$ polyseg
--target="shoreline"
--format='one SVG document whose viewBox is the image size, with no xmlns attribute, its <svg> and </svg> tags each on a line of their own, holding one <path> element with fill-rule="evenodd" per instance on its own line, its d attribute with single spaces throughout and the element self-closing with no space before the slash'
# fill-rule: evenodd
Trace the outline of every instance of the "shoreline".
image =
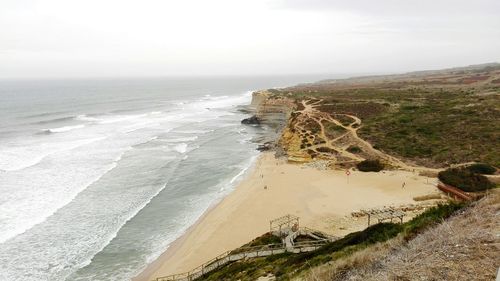
<svg viewBox="0 0 500 281">
<path fill-rule="evenodd" d="M 377 173 L 366 173 L 353 171 L 348 183 L 344 171 L 327 170 L 323 171 L 300 165 L 287 163 L 274 157 L 273 152 L 262 152 L 232 192 L 211 207 L 154 261 L 132 280 L 137 281 L 149 281 L 158 277 L 186 272 L 193 269 L 223 252 L 237 248 L 268 231 L 269 220 L 290 213 L 300 217 L 302 225 L 314 228 L 339 236 L 367 227 L 364 218 L 350 218 L 350 213 L 363 208 L 371 208 L 409 204 L 415 204 L 414 197 L 429 194 L 436 191 L 435 187 L 427 182 L 428 178 L 404 171 L 388 171 Z M 401 182 L 405 182 L 407 187 L 401 188 Z"/>
<path fill-rule="evenodd" d="M 248 167 L 244 168 L 241 172 L 231 179 L 231 183 L 235 182 L 233 190 L 229 193 L 219 199 L 209 206 L 197 220 L 190 226 L 177 238 L 171 243 L 165 251 L 153 261 L 147 264 L 147 266 L 137 275 L 132 278 L 131 281 L 149 281 L 153 280 L 152 275 L 161 267 L 164 262 L 169 260 L 173 256 L 174 256 L 179 247 L 182 246 L 185 241 L 189 235 L 205 218 L 212 211 L 228 196 L 232 193 L 235 192 L 239 185 L 252 173 L 256 163 L 262 155 L 258 154 L 251 159 Z"/>
<path fill-rule="evenodd" d="M 164 262 L 169 260 L 173 256 L 174 256 L 179 247 L 182 246 L 185 241 L 189 235 L 194 229 L 197 225 L 203 221 L 204 217 L 208 215 L 210 211 L 214 209 L 223 199 L 217 202 L 210 207 L 198 218 L 194 224 L 187 228 L 185 232 L 180 236 L 173 241 L 163 253 L 152 262 L 147 265 L 140 273 L 131 279 L 131 281 L 150 281 L 154 279 L 150 277 L 161 267 Z"/>
</svg>

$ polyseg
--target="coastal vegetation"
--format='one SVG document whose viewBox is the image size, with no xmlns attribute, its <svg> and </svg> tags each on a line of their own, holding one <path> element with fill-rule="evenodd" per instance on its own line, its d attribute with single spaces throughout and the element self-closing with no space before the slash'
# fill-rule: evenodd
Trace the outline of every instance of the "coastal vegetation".
<svg viewBox="0 0 500 281">
<path fill-rule="evenodd" d="M 373 159 L 375 160 L 366 160 L 362 161 L 356 165 L 359 171 L 366 172 L 378 172 L 382 170 L 383 170 L 384 166 L 378 159 Z"/>
<path fill-rule="evenodd" d="M 261 236 L 256 238 L 250 242 L 242 246 L 243 247 L 250 247 L 266 245 L 273 244 L 281 244 L 282 242 L 281 238 L 271 234 L 272 233 L 265 233 L 265 234 Z"/>
<path fill-rule="evenodd" d="M 488 164 L 482 163 L 477 163 L 467 166 L 467 169 L 474 173 L 487 175 L 491 175 L 495 173 L 496 172 L 496 168 Z"/>
<path fill-rule="evenodd" d="M 472 166 L 470 167 L 452 168 L 439 172 L 438 176 L 439 180 L 446 184 L 456 187 L 464 191 L 469 192 L 474 192 L 483 191 L 495 187 L 495 184 L 490 181 L 484 176 L 474 171 L 484 171 L 489 172 L 490 170 L 485 168 L 487 166 Z"/>
<path fill-rule="evenodd" d="M 357 146 L 353 145 L 349 146 L 346 150 L 349 152 L 354 153 L 358 153 L 362 152 L 361 148 Z"/>
</svg>

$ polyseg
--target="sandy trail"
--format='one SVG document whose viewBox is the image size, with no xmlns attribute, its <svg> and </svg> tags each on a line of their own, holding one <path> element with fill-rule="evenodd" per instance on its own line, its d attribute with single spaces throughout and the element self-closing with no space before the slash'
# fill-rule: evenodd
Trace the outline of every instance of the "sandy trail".
<svg viewBox="0 0 500 281">
<path fill-rule="evenodd" d="M 394 167 L 409 171 L 424 171 L 437 172 L 441 170 L 419 166 L 412 166 L 395 157 L 376 149 L 368 142 L 358 136 L 357 132 L 362 126 L 362 120 L 356 116 L 349 114 L 344 114 L 336 113 L 335 116 L 344 116 L 352 119 L 353 121 L 347 126 L 327 112 L 318 111 L 317 107 L 322 101 L 322 100 L 311 102 L 311 100 L 304 100 L 300 102 L 305 108 L 296 112 L 303 114 L 306 120 L 311 120 L 317 123 L 320 128 L 319 137 L 326 143 L 313 145 L 301 150 L 311 149 L 320 154 L 326 155 L 317 149 L 321 147 L 326 147 L 333 150 L 343 157 L 349 159 L 349 160 L 342 162 L 358 162 L 365 159 L 357 155 L 348 151 L 346 145 L 338 142 L 347 137 L 351 139 L 352 144 L 359 146 L 364 152 L 375 156 L 386 161 L 385 162 Z M 341 128 L 347 132 L 335 138 L 328 137 L 323 121 L 331 123 Z M 298 131 L 306 130 L 303 122 L 297 122 L 295 126 Z"/>
</svg>

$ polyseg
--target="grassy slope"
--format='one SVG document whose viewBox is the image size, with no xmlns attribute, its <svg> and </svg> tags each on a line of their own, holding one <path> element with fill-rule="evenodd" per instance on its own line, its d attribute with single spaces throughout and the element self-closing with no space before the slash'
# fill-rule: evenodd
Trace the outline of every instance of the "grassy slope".
<svg viewBox="0 0 500 281">
<path fill-rule="evenodd" d="M 345 259 L 335 261 L 327 265 L 319 266 L 302 275 L 298 280 L 307 281 L 361 280 L 365 281 L 386 280 L 494 280 L 500 257 L 500 250 L 498 233 L 500 226 L 497 216 L 500 206 L 500 194 L 496 192 L 456 215 L 436 226 L 429 229 L 407 242 L 402 239 L 392 239 L 387 242 L 370 247 L 357 252 Z"/>
<path fill-rule="evenodd" d="M 431 163 L 440 163 L 447 164 L 474 161 L 487 162 L 499 167 L 500 161 L 500 154 L 493 147 L 497 145 L 500 138 L 500 102 L 497 96 L 488 96 L 480 99 L 472 93 L 447 91 L 424 94 L 419 101 L 409 100 L 399 101 L 397 109 L 386 112 L 374 118 L 365 121 L 365 125 L 360 131 L 360 135 L 385 150 L 407 158 L 420 160 L 429 159 Z"/>
</svg>

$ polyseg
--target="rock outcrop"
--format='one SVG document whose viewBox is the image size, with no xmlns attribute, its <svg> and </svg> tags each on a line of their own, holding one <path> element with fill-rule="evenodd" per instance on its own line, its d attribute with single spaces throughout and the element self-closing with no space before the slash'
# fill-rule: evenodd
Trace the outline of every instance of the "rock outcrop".
<svg viewBox="0 0 500 281">
<path fill-rule="evenodd" d="M 267 90 L 253 92 L 252 101 L 250 106 L 253 110 L 254 114 L 252 117 L 242 120 L 242 124 L 259 124 L 265 131 L 265 135 L 259 141 L 260 145 L 257 149 L 260 151 L 273 150 L 281 151 L 280 146 L 277 145 L 282 136 L 283 130 L 288 123 L 291 112 L 295 109 L 295 103 L 291 100 L 281 95 L 275 95 Z"/>
<path fill-rule="evenodd" d="M 261 122 L 259 118 L 255 115 L 251 116 L 253 117 L 246 118 L 241 121 L 242 124 L 251 125 L 260 125 Z"/>
</svg>

